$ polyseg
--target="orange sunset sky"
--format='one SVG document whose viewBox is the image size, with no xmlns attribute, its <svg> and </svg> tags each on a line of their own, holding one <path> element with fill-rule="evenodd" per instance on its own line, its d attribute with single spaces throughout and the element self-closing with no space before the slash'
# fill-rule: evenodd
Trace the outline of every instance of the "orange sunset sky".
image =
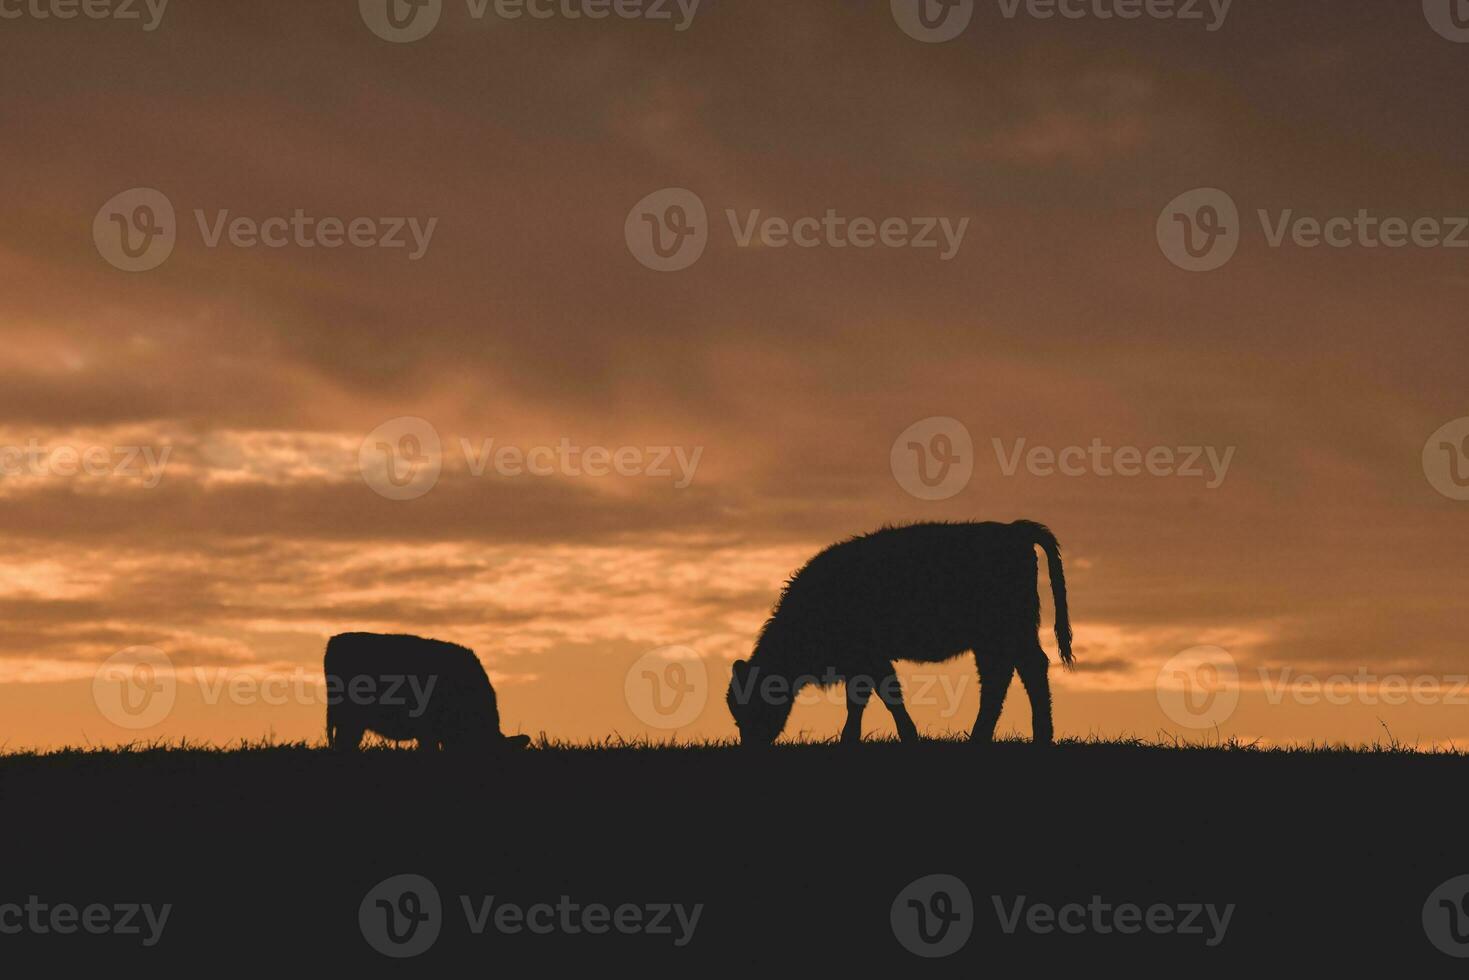
<svg viewBox="0 0 1469 980">
<path fill-rule="evenodd" d="M 1236 1 L 1226 21 L 1007 18 L 997 2 L 980 2 L 961 37 L 929 44 L 901 31 L 886 0 L 704 1 L 688 28 L 644 19 L 479 18 L 450 0 L 432 34 L 408 44 L 380 39 L 351 3 L 172 1 L 154 30 L 122 20 L 0 19 L 0 537 L 0 743 L 6 750 L 151 738 L 323 738 L 317 681 L 326 637 L 350 629 L 419 633 L 473 646 L 495 679 L 506 729 L 569 738 L 734 736 L 721 693 L 788 574 L 826 543 L 894 521 L 1037 519 L 1064 544 L 1079 670 L 1053 673 L 1058 732 L 1306 740 L 1469 742 L 1468 503 L 1440 490 L 1423 462 L 1430 435 L 1468 414 L 1469 248 L 1274 247 L 1258 216 L 1469 216 L 1469 131 L 1461 125 L 1469 46 L 1440 35 L 1416 2 Z M 742 246 L 726 216 L 968 220 L 960 248 Z M 261 221 L 299 211 L 312 218 L 435 220 L 426 249 L 280 246 L 208 245 L 219 213 Z M 1238 252 L 1221 269 L 1190 273 L 1169 260 L 1156 235 L 1165 205 L 1194 188 L 1221 188 L 1240 209 Z M 100 208 L 130 188 L 156 188 L 176 209 L 176 247 L 157 269 L 128 273 L 110 264 L 93 235 Z M 1233 451 L 1223 477 L 1005 469 L 1018 440 L 1026 446 Z M 664 188 L 687 188 L 706 208 L 707 249 L 688 269 L 655 272 L 629 248 L 630 208 Z M 1178 725 L 1154 689 L 1165 662 L 1201 644 L 1221 648 L 1239 670 L 1238 706 L 1205 727 Z M 903 432 L 931 418 L 955 419 L 972 440 L 970 480 L 944 500 L 907 490 L 892 451 Z M 177 690 L 157 723 L 129 729 L 97 703 L 99 664 L 135 646 L 162 652 Z M 548 476 L 480 468 L 487 439 L 498 447 L 678 448 L 665 474 L 552 465 Z M 970 659 L 901 671 L 925 731 L 968 730 L 979 701 Z M 438 480 L 410 500 L 380 493 L 381 442 L 428 461 Z M 694 698 L 671 731 L 638 693 L 650 674 Z M 797 708 L 790 731 L 835 736 L 841 711 L 834 697 Z M 1000 729 L 1029 732 L 1028 708 L 1015 688 Z M 1339 683 L 1336 705 L 1288 684 L 1302 676 Z M 404 416 L 425 420 L 440 450 L 402 439 Z M 1417 683 L 1417 695 L 1383 702 L 1383 679 Z M 65 450 L 94 452 L 95 472 L 67 466 Z M 887 713 L 870 710 L 868 730 L 891 733 Z M 1055 657 L 1048 590 L 1042 642 Z"/>
</svg>

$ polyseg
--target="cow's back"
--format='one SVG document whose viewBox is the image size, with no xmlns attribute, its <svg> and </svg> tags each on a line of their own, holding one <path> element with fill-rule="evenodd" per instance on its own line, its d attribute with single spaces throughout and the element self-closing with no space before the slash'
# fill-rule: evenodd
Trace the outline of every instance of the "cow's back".
<svg viewBox="0 0 1469 980">
<path fill-rule="evenodd" d="M 444 641 L 403 634 L 384 634 L 354 632 L 335 635 L 328 642 L 324 658 L 324 667 L 328 675 L 349 676 L 378 676 L 400 674 L 430 674 L 453 678 L 462 685 L 488 687 L 488 678 L 477 658 L 469 648 Z"/>
<path fill-rule="evenodd" d="M 1037 565 L 1033 549 L 1009 524 L 977 523 L 921 524 L 886 529 L 842 542 L 820 553 L 794 575 L 775 610 L 769 628 L 786 633 L 794 645 L 899 650 L 912 659 L 942 659 L 1019 616 L 1031 617 L 1039 607 L 1035 589 Z"/>
</svg>

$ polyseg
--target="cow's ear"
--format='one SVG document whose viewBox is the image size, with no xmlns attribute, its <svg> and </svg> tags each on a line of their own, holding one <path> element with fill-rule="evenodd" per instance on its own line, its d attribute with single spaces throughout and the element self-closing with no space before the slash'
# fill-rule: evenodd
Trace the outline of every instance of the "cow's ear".
<svg viewBox="0 0 1469 980">
<path fill-rule="evenodd" d="M 733 670 L 733 676 L 743 682 L 743 680 L 747 677 L 750 666 L 749 662 L 745 660 L 735 660 L 732 666 Z"/>
</svg>

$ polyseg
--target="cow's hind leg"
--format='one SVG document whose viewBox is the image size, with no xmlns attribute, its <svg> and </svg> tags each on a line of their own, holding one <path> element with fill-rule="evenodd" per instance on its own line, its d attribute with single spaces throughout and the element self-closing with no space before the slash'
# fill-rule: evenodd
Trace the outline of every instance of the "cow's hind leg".
<svg viewBox="0 0 1469 980">
<path fill-rule="evenodd" d="M 900 682 L 895 672 L 889 668 L 889 672 L 878 683 L 878 694 L 893 716 L 900 740 L 904 742 L 920 742 L 920 735 L 904 704 Z"/>
<path fill-rule="evenodd" d="M 328 748 L 337 751 L 353 751 L 357 749 L 365 732 L 363 727 L 354 723 L 353 713 L 338 699 L 329 697 L 326 709 L 326 732 Z M 329 683 L 336 678 L 328 677 Z"/>
<path fill-rule="evenodd" d="M 871 677 L 851 677 L 846 680 L 847 718 L 841 736 L 841 742 L 845 745 L 860 744 L 862 731 L 862 717 L 873 689 L 873 683 Z"/>
<path fill-rule="evenodd" d="M 971 736 L 971 743 L 988 744 L 992 741 L 1014 671 L 1014 663 L 1010 658 L 975 652 L 981 688 L 980 708 Z"/>
<path fill-rule="evenodd" d="M 354 752 L 358 750 L 366 729 L 338 723 L 329 730 L 329 745 L 332 750 L 344 752 Z"/>
<path fill-rule="evenodd" d="M 1053 740 L 1052 703 L 1048 679 L 1049 661 L 1043 649 L 1038 644 L 1020 658 L 1017 669 L 1030 701 L 1032 716 L 1033 740 L 1036 745 L 1049 745 Z"/>
</svg>

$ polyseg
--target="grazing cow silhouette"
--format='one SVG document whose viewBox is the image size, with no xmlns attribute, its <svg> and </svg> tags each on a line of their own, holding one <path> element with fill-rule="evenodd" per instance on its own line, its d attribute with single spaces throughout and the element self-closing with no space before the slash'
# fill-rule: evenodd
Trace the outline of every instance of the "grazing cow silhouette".
<svg viewBox="0 0 1469 980">
<path fill-rule="evenodd" d="M 522 748 L 530 742 L 528 736 L 502 736 L 495 691 L 474 652 L 460 645 L 408 635 L 389 635 L 357 632 L 334 635 L 328 642 L 323 660 L 327 684 L 327 737 L 330 748 L 356 751 L 366 730 L 396 741 L 416 740 L 421 750 L 464 749 Z"/>
<path fill-rule="evenodd" d="M 1036 545 L 1046 552 L 1055 608 L 1055 632 L 1064 665 L 1072 664 L 1071 635 L 1060 547 L 1052 533 L 1040 523 L 1019 521 L 1012 523 L 926 523 L 886 528 L 836 544 L 818 554 L 789 579 L 747 662 L 737 660 L 726 699 L 744 744 L 770 744 L 783 730 L 797 693 L 806 685 L 845 683 L 849 710 L 841 741 L 860 742 L 861 718 L 870 695 L 876 691 L 892 713 L 902 741 L 916 741 L 920 736 L 904 705 L 892 660 L 938 663 L 973 650 L 981 683 L 981 702 L 971 741 L 991 741 L 1013 673 L 1018 671 L 1032 707 L 1034 741 L 1041 745 L 1053 740 L 1047 657 L 1036 636 L 1040 621 Z"/>
</svg>

